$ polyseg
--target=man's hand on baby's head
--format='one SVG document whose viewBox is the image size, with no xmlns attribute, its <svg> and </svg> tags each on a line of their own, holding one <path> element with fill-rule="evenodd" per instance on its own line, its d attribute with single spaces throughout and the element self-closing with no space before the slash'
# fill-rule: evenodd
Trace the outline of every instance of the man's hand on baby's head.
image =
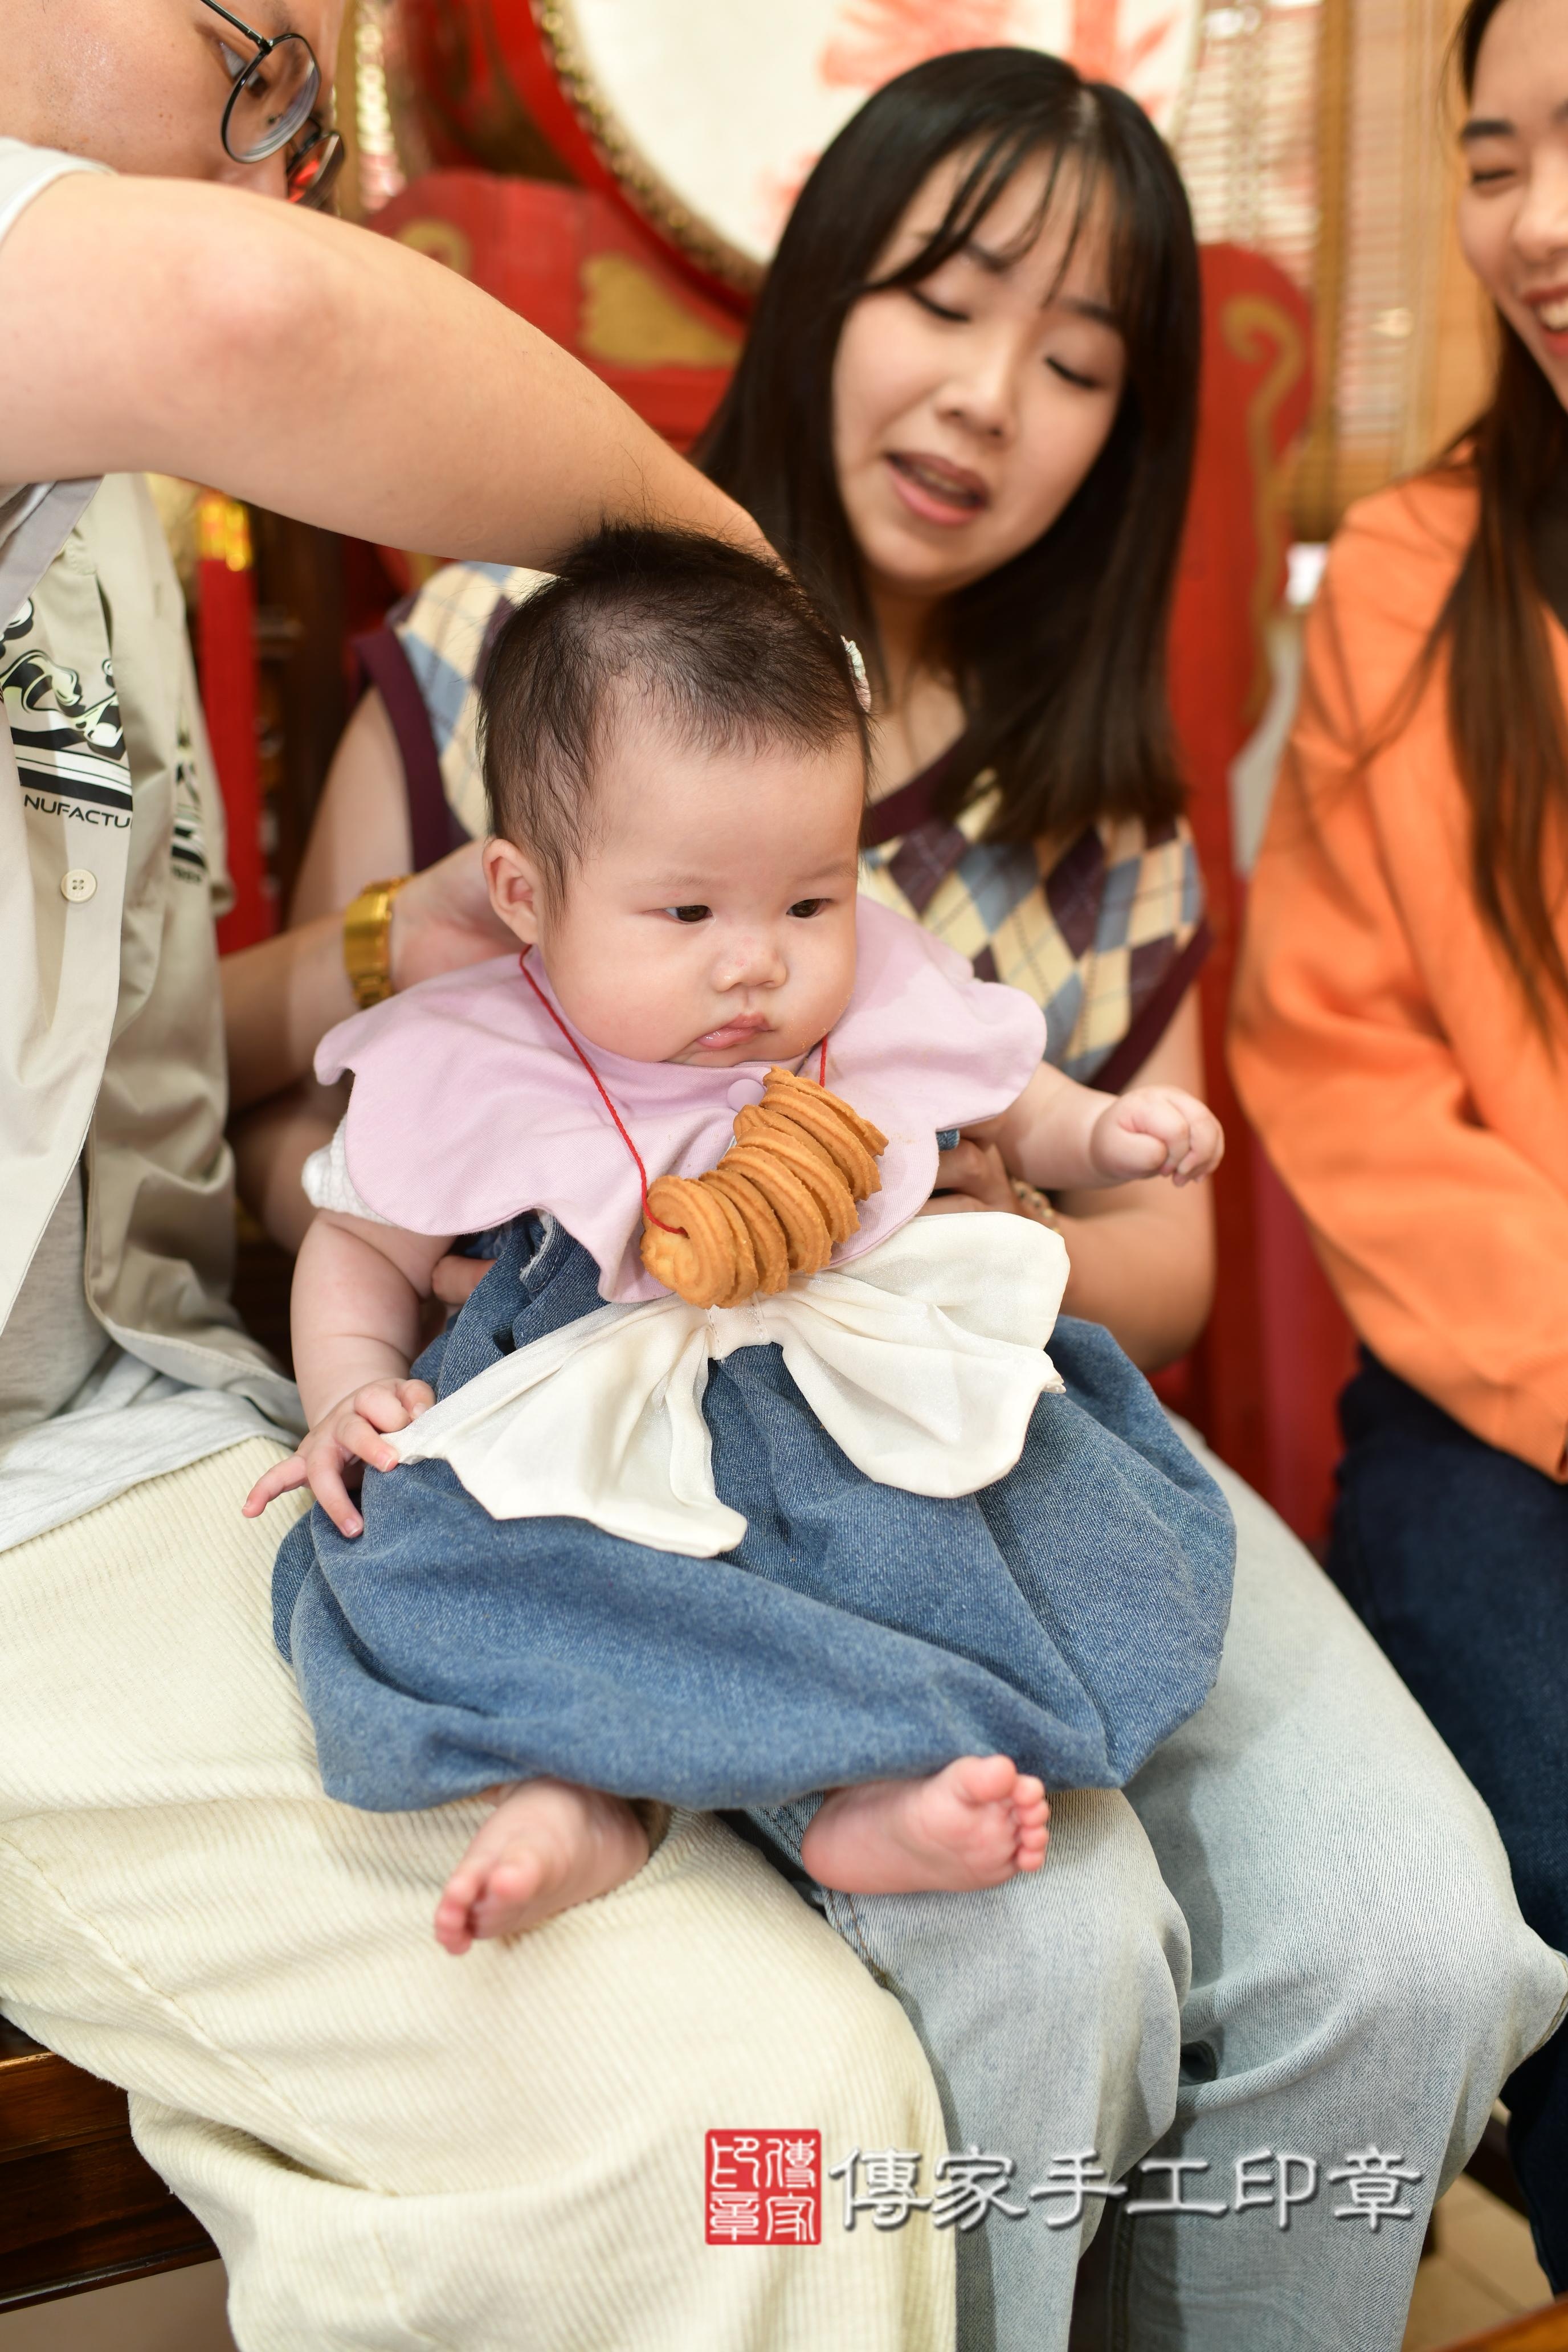
<svg viewBox="0 0 1568 2352">
<path fill-rule="evenodd" d="M 1224 1139 L 1220 1124 L 1207 1106 L 1179 1088 L 1157 1086 L 1136 1088 L 1116 1097 L 1096 1119 L 1089 1139 L 1092 1164 L 1102 1179 L 1120 1182 L 1167 1174 L 1180 1186 L 1213 1173 L 1224 1155 Z"/>
<path fill-rule="evenodd" d="M 303 1438 L 295 1453 L 258 1479 L 244 1505 L 244 1516 L 255 1518 L 278 1496 L 306 1485 L 342 1536 L 352 1538 L 363 1531 L 363 1520 L 350 1496 L 350 1484 L 357 1486 L 363 1465 L 386 1472 L 397 1466 L 398 1456 L 385 1438 L 410 1424 L 435 1402 L 434 1391 L 423 1381 L 389 1379 L 368 1383 L 331 1407 Z"/>
</svg>

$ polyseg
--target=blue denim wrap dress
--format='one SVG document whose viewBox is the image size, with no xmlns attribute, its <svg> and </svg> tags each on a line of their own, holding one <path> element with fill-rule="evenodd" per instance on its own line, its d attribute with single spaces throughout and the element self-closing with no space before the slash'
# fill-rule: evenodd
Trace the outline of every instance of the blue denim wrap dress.
<svg viewBox="0 0 1568 2352">
<path fill-rule="evenodd" d="M 492 1518 L 443 1460 L 412 1460 L 363 1480 L 363 1535 L 346 1541 L 318 1506 L 293 1527 L 276 1561 L 274 1630 L 310 1709 L 328 1793 L 371 1811 L 423 1808 L 538 1774 L 701 1809 L 764 1808 L 827 1786 L 931 1772 L 961 1755 L 1002 1752 L 1053 1787 L 1120 1786 L 1202 1702 L 1216 1673 L 1228 1609 L 1235 1532 L 1221 1494 L 1174 1433 L 1145 1381 L 1101 1328 L 1060 1318 L 1050 1339 L 1065 1392 L 1039 1397 L 1016 1467 L 976 1494 L 934 1498 L 874 1481 L 847 1459 L 806 1405 L 774 1344 L 744 1347 L 711 1367 L 703 1399 L 716 1493 L 748 1522 L 741 1543 L 715 1559 L 657 1550 L 568 1517 Z M 494 1266 L 414 1370 L 446 1398 L 503 1357 L 602 1308 L 598 1265 L 563 1229 L 524 1215 L 505 1229 Z"/>
</svg>

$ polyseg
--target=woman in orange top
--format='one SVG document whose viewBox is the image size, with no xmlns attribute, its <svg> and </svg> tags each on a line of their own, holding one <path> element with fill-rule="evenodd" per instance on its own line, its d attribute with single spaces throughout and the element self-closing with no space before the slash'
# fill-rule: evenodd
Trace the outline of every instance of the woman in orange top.
<svg viewBox="0 0 1568 2352">
<path fill-rule="evenodd" d="M 1527 1919 L 1553 1945 L 1568 1945 L 1568 18 L 1557 0 L 1470 0 L 1457 43 L 1467 99 L 1462 243 L 1500 314 L 1496 396 L 1470 438 L 1425 475 L 1358 506 L 1338 537 L 1310 629 L 1303 698 L 1254 885 L 1232 1050 L 1242 1097 L 1303 1211 L 1366 1353 L 1341 1407 L 1347 1446 L 1330 1568 L 1495 1811 Z M 1553 2287 L 1568 2287 L 1568 2033 L 1530 2058 L 1507 2085 L 1514 2158 Z"/>
</svg>

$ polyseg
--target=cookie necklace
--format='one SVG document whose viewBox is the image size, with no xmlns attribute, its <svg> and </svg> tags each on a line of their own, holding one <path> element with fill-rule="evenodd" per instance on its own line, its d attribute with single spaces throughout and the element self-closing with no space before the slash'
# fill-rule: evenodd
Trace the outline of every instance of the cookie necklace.
<svg viewBox="0 0 1568 2352">
<path fill-rule="evenodd" d="M 888 1144 L 882 1132 L 825 1087 L 828 1039 L 822 1040 L 816 1080 L 776 1066 L 768 1070 L 762 1104 L 744 1106 L 733 1118 L 733 1144 L 718 1165 L 696 1179 L 663 1174 L 650 1184 L 640 1154 L 597 1072 L 521 957 L 522 974 L 586 1071 L 638 1171 L 645 1223 L 639 1249 L 643 1265 L 657 1280 L 698 1307 L 737 1306 L 755 1294 L 782 1292 L 792 1274 L 816 1274 L 826 1265 L 833 1247 L 858 1230 L 858 1203 L 881 1188 L 876 1160 Z"/>
</svg>

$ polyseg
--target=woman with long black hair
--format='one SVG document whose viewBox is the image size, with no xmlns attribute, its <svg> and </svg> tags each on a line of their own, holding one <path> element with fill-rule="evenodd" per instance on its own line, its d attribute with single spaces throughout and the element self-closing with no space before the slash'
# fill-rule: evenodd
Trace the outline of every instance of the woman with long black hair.
<svg viewBox="0 0 1568 2352">
<path fill-rule="evenodd" d="M 1238 1079 L 1269 1150 L 1303 1207 L 1364 1352 L 1341 1405 L 1346 1445 L 1330 1570 L 1474 1780 L 1498 1820 L 1526 1918 L 1554 1946 L 1568 1945 L 1568 938 L 1563 896 L 1568 781 L 1568 19 L 1548 0 L 1470 0 L 1456 44 L 1467 109 L 1459 226 L 1466 254 L 1497 310 L 1498 376 L 1488 411 L 1435 467 L 1354 509 L 1336 542 L 1310 628 L 1302 705 L 1254 890 L 1235 1052 Z M 1558 2035 L 1506 2085 L 1513 2156 L 1553 2287 L 1568 2288 L 1568 2037 Z"/>
<path fill-rule="evenodd" d="M 704 458 L 870 659 L 878 693 L 866 885 L 1045 1005 L 1051 1059 L 1105 1087 L 1153 1079 L 1202 1087 L 1194 978 L 1204 950 L 1202 898 L 1164 699 L 1163 642 L 1191 465 L 1198 349 L 1198 271 L 1184 196 L 1167 152 L 1131 100 L 1034 52 L 993 49 L 933 60 L 879 92 L 838 137 L 801 193 Z M 1050 1855 L 1038 1878 L 978 1897 L 845 1897 L 811 1890 L 833 1926 L 900 1992 L 935 2065 L 955 2159 L 911 2185 L 975 2225 L 959 2238 L 962 2341 L 1037 2352 L 1066 2344 L 1076 2260 L 1102 2214 L 1113 2216 L 1115 2324 L 1143 2349 L 1202 2344 L 1205 2352 L 1385 2351 L 1400 2342 L 1426 2213 L 1479 2134 L 1501 2076 L 1555 2021 L 1565 1973 L 1519 1921 L 1494 1832 L 1472 1790 L 1313 1563 L 1241 1483 L 1217 1466 L 1240 1530 L 1236 1605 L 1215 1693 L 1125 1791 L 1054 1791 Z M 472 732 L 475 674 L 529 576 L 465 565 L 439 573 L 369 652 L 380 695 L 361 704 L 328 789 L 296 911 L 317 912 L 482 825 Z M 1148 1368 L 1183 1352 L 1207 1313 L 1214 1240 L 1205 1195 L 1152 1187 L 1029 1204 L 1059 1222 L 1073 1263 L 1068 1310 L 1101 1322 Z M 258 1181 L 295 1221 L 291 1173 L 339 1114 L 295 1104 L 250 1140 Z M 947 1207 L 1014 1205 L 1006 1171 L 963 1143 L 942 1168 Z M 1374 2232 L 1343 2177 L 1373 2168 L 1393 2182 L 1399 2215 Z M 987 2038 L 1016 2053 L 1004 2080 L 977 2062 Z"/>
</svg>

